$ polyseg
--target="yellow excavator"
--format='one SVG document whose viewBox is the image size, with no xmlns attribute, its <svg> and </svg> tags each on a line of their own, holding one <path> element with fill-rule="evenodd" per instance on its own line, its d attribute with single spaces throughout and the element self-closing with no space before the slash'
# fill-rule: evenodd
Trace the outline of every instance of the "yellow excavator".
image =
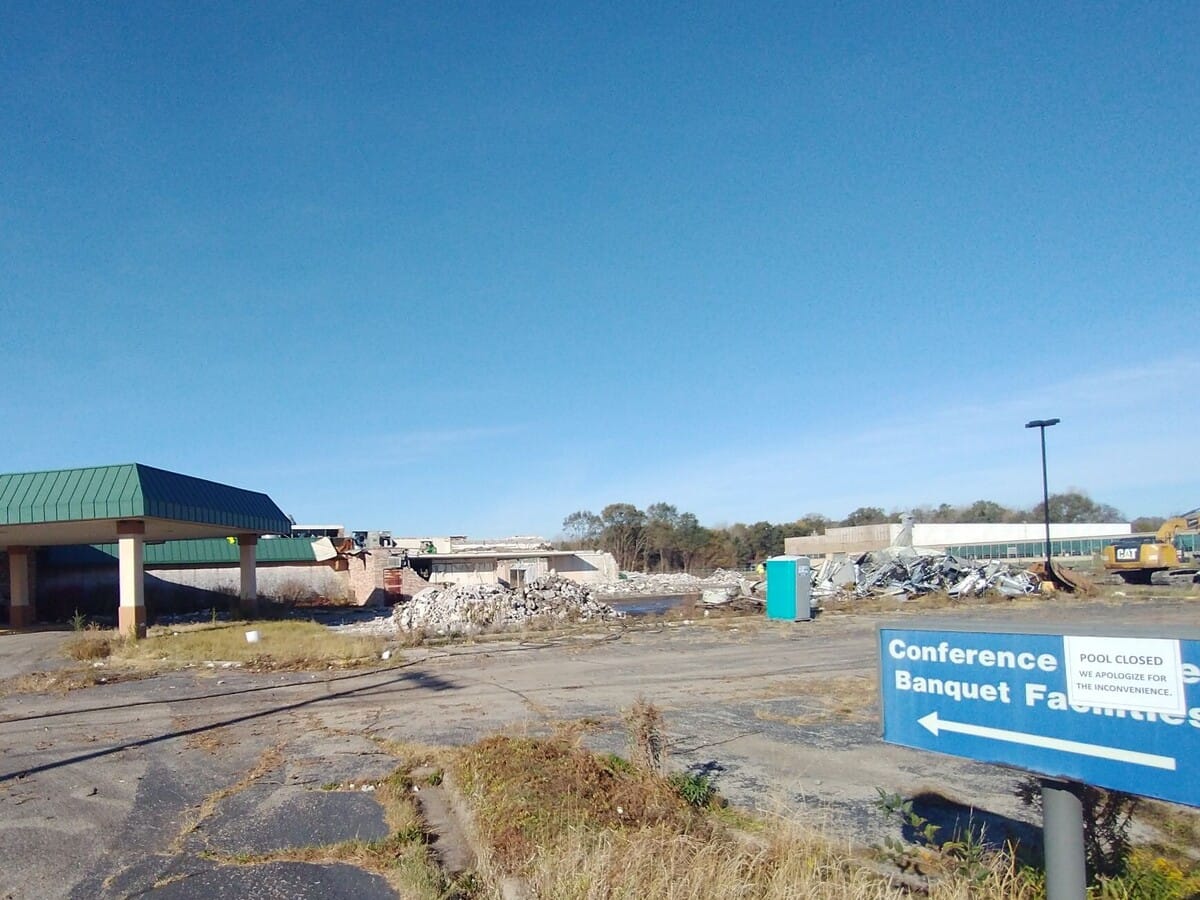
<svg viewBox="0 0 1200 900">
<path fill-rule="evenodd" d="M 1117 541 L 1103 550 L 1104 569 L 1119 575 L 1129 584 L 1150 584 L 1153 575 L 1157 572 L 1165 572 L 1174 579 L 1190 576 L 1192 580 L 1200 579 L 1200 570 L 1195 559 L 1189 560 L 1173 542 L 1179 533 L 1200 532 L 1200 507 L 1180 516 L 1166 520 L 1153 537 L 1133 537 Z"/>
</svg>

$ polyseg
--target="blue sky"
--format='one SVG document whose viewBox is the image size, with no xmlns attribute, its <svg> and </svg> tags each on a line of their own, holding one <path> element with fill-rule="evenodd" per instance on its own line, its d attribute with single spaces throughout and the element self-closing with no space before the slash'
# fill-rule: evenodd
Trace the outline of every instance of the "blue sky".
<svg viewBox="0 0 1200 900">
<path fill-rule="evenodd" d="M 1028 418 L 1062 417 L 1049 433 L 1051 490 L 1078 487 L 1132 515 L 1173 513 L 1200 504 L 1200 358 L 1195 351 L 1200 250 L 1200 6 L 1193 3 L 831 4 L 139 4 L 9 4 L 0 16 L 0 302 L 7 383 L 0 397 L 0 472 L 136 461 L 266 491 L 297 518 L 412 534 L 554 534 L 572 510 L 667 500 L 711 525 L 985 498 L 1027 507 L 1040 499 L 1040 459 Z"/>
</svg>

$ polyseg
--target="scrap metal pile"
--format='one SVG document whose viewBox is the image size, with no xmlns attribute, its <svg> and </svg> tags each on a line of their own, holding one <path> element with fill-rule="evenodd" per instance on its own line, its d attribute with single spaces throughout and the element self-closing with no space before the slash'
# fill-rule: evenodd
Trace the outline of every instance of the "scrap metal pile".
<svg viewBox="0 0 1200 900">
<path fill-rule="evenodd" d="M 425 631 L 436 635 L 463 634 L 500 630 L 540 619 L 566 621 L 611 620 L 623 618 L 623 614 L 594 598 L 588 589 L 561 576 L 551 574 L 537 579 L 518 589 L 512 589 L 498 584 L 462 585 L 446 588 L 429 587 L 419 592 L 410 602 L 396 605 L 392 620 L 399 631 Z"/>
<path fill-rule="evenodd" d="M 1000 561 L 974 561 L 944 553 L 923 552 L 909 547 L 893 547 L 845 559 L 826 559 L 813 573 L 813 597 L 836 598 L 840 595 L 867 596 L 871 595 L 910 596 L 940 591 L 954 597 L 979 596 L 990 590 L 1006 596 L 1018 596 L 1037 592 L 1041 578 L 1023 568 Z"/>
</svg>

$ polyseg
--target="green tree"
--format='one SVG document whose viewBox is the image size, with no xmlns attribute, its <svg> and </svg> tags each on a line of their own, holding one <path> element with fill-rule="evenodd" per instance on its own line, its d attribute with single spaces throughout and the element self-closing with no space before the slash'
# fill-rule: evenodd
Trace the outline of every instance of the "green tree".
<svg viewBox="0 0 1200 900">
<path fill-rule="evenodd" d="M 703 550 L 710 540 L 711 532 L 699 524 L 696 516 L 691 513 L 684 513 L 679 516 L 676 532 L 676 543 L 682 558 L 684 571 L 691 571 L 693 563 L 699 553 Z"/>
<path fill-rule="evenodd" d="M 633 569 L 642 558 L 645 539 L 646 514 L 631 503 L 617 503 L 606 506 L 601 512 L 600 516 L 603 526 L 601 541 L 604 548 L 612 553 L 621 569 Z"/>
<path fill-rule="evenodd" d="M 1131 528 L 1134 533 L 1151 533 L 1156 532 L 1163 524 L 1167 520 L 1163 517 L 1139 517 L 1133 520 L 1131 524 Z"/>
<path fill-rule="evenodd" d="M 726 568 L 733 568 L 742 567 L 737 556 L 736 545 L 730 534 L 730 529 L 709 529 L 709 539 L 697 558 L 698 563 L 709 568 L 721 567 Z"/>
<path fill-rule="evenodd" d="M 650 504 L 646 510 L 645 540 L 646 570 L 651 570 L 651 556 L 656 556 L 659 570 L 664 572 L 674 566 L 675 534 L 679 519 L 679 514 L 675 506 L 664 502 Z"/>
<path fill-rule="evenodd" d="M 747 538 L 752 554 L 750 562 L 757 562 L 783 553 L 784 545 L 784 528 L 765 521 L 761 521 L 749 526 L 747 530 Z"/>
<path fill-rule="evenodd" d="M 888 522 L 888 515 L 879 507 L 860 507 L 849 514 L 839 525 L 846 527 L 871 524 L 880 524 Z"/>
<path fill-rule="evenodd" d="M 824 533 L 827 528 L 833 523 L 829 518 L 819 513 L 808 513 L 799 519 L 780 526 L 783 537 L 790 537 L 805 536 Z"/>
<path fill-rule="evenodd" d="M 1001 523 L 1009 520 L 1012 514 L 1011 510 L 994 501 L 986 500 L 977 500 L 963 510 L 959 521 L 966 523 Z"/>
<path fill-rule="evenodd" d="M 731 561 L 728 565 L 735 568 L 748 568 L 753 561 L 754 553 L 749 537 L 749 527 L 743 523 L 735 523 L 724 530 L 724 536 L 727 542 L 727 548 Z"/>
<path fill-rule="evenodd" d="M 588 510 L 579 510 L 565 517 L 562 524 L 563 530 L 569 541 L 580 547 L 588 545 L 594 545 L 599 541 L 603 527 L 601 517 Z"/>
<path fill-rule="evenodd" d="M 1073 489 L 1063 493 L 1053 494 L 1049 496 L 1050 521 L 1058 523 L 1118 523 L 1124 521 L 1120 512 L 1112 506 L 1095 502 L 1084 492 Z M 1029 521 L 1040 521 L 1044 519 L 1044 503 L 1039 503 L 1029 512 Z"/>
</svg>

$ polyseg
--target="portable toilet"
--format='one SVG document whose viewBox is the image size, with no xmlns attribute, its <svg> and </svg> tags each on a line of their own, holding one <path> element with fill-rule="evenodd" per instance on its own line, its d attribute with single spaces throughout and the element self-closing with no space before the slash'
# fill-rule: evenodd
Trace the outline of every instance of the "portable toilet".
<svg viewBox="0 0 1200 900">
<path fill-rule="evenodd" d="M 809 557 L 779 556 L 768 559 L 765 564 L 766 572 L 766 617 L 773 620 L 794 621 L 807 621 L 812 618 L 811 601 L 812 572 Z"/>
</svg>

